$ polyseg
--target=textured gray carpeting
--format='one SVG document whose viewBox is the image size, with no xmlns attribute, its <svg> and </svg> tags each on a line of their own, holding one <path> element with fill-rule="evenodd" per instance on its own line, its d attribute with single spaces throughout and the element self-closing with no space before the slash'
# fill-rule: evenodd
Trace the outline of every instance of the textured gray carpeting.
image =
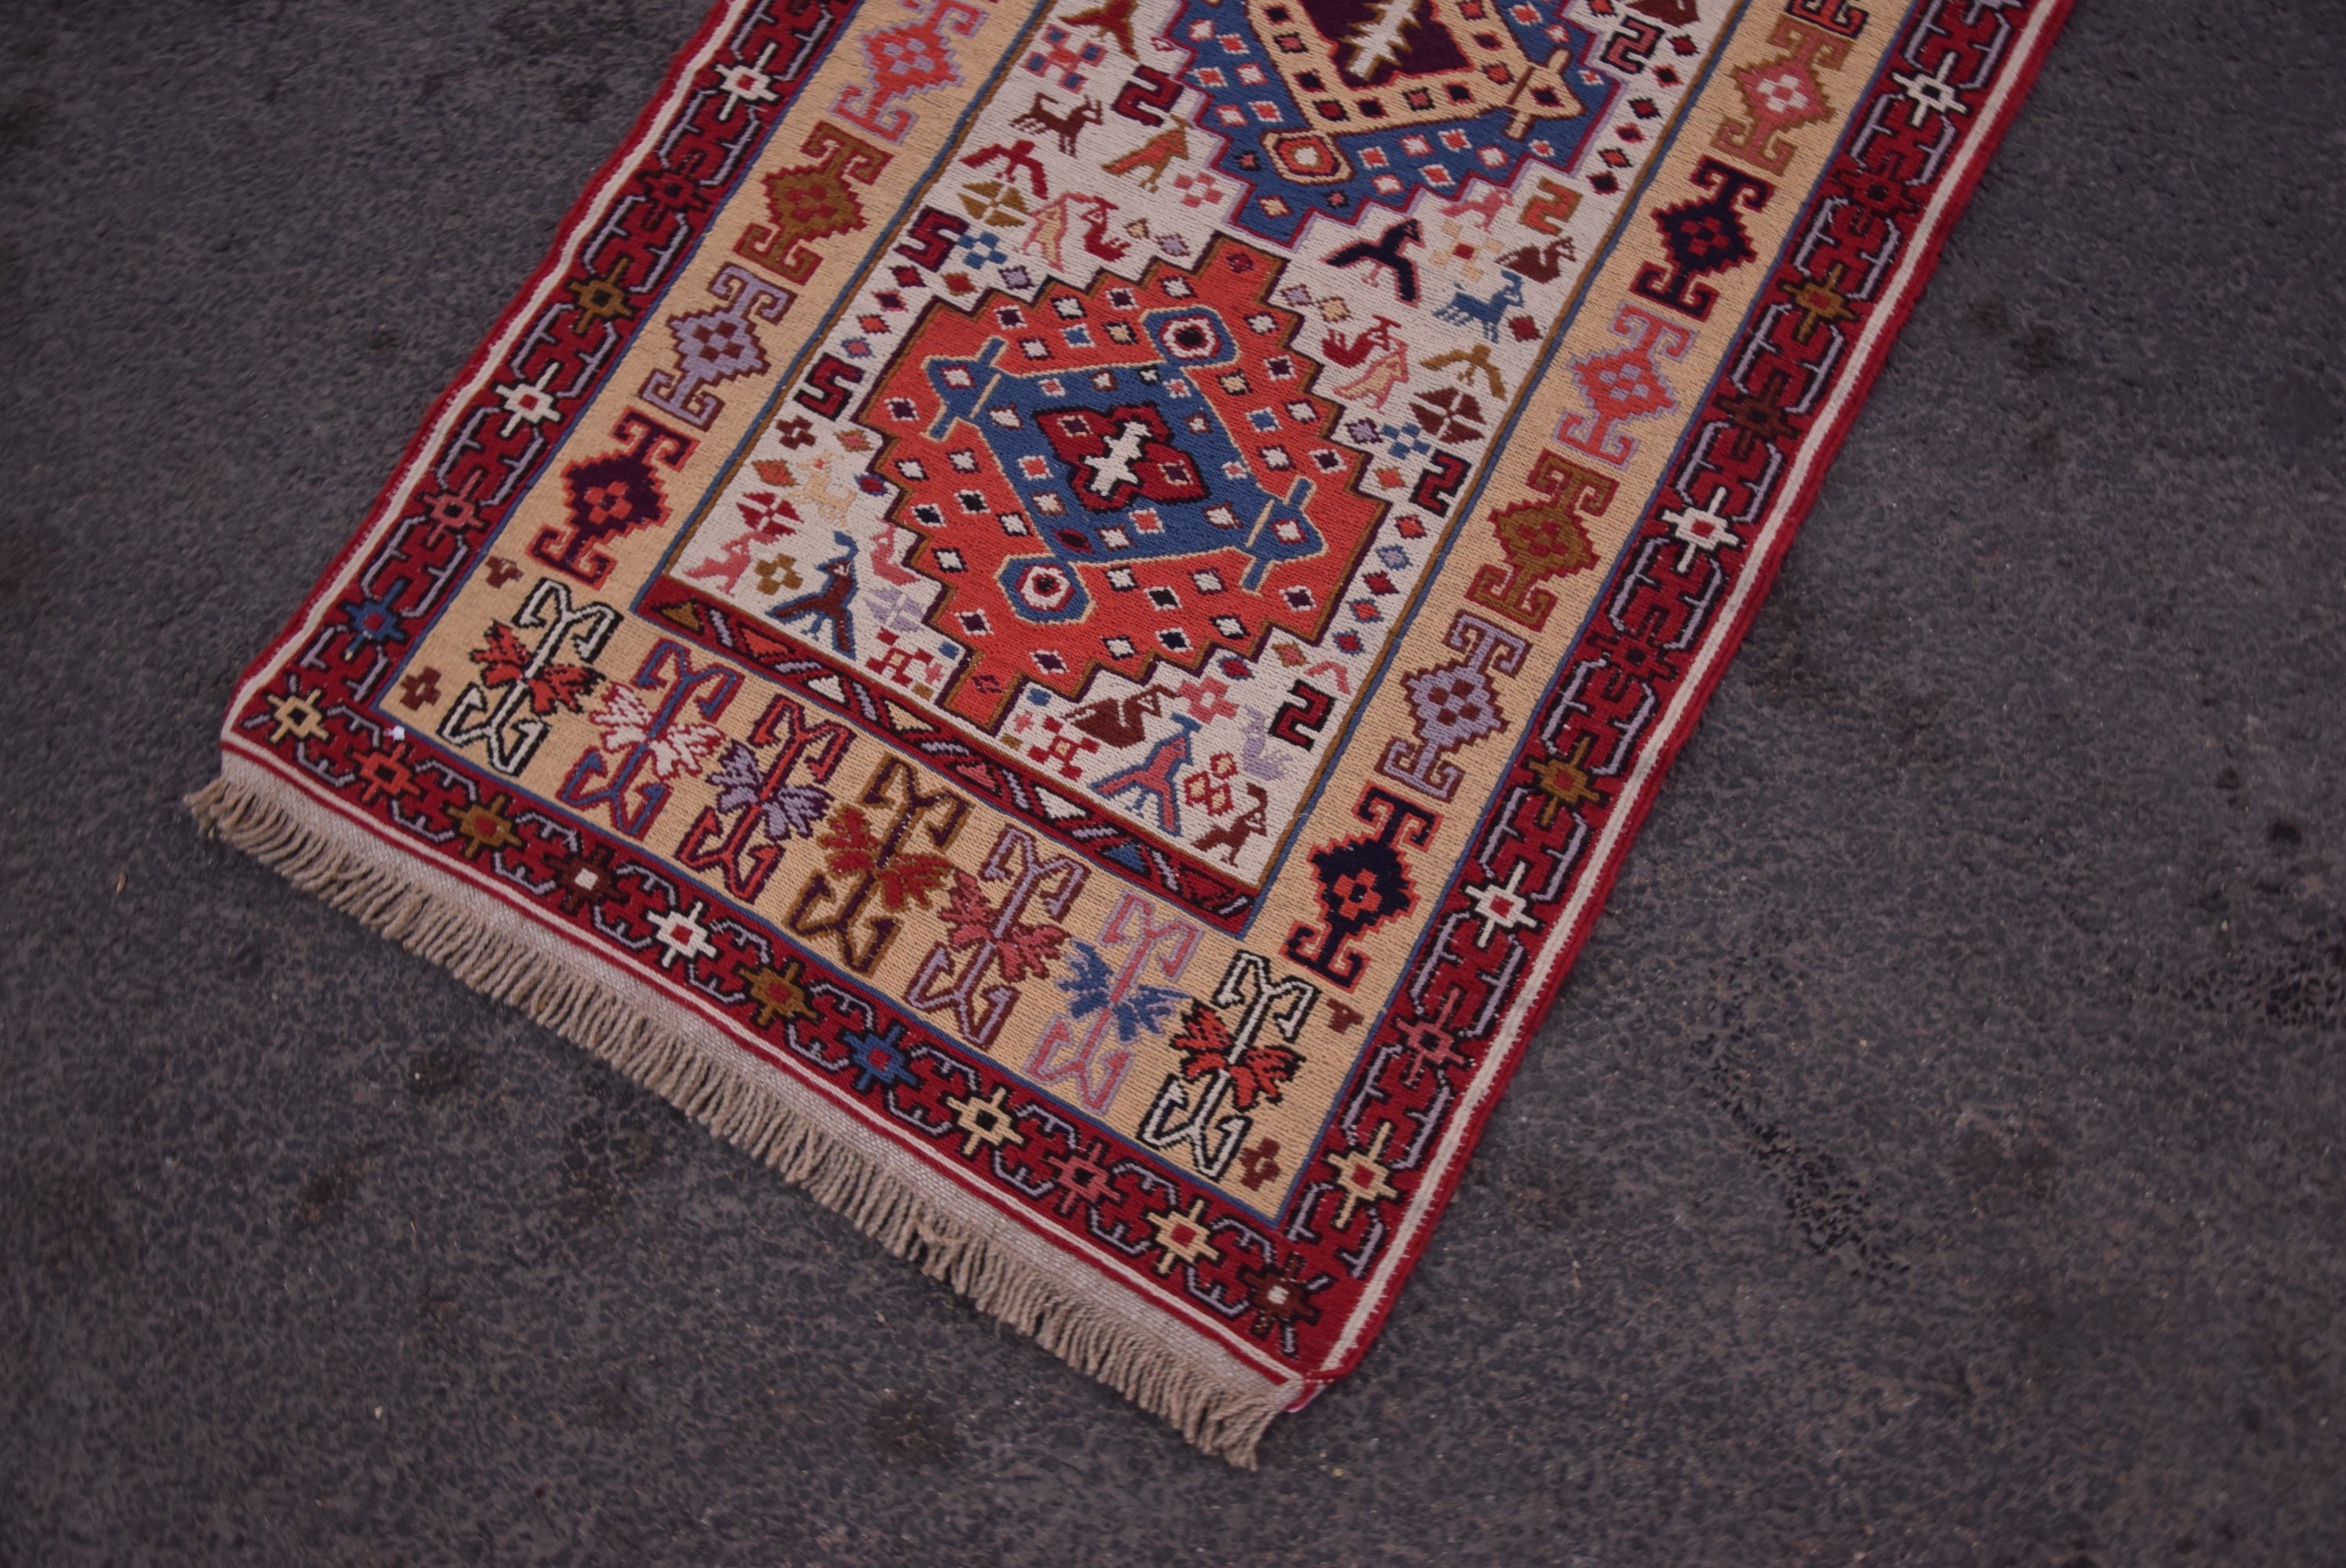
<svg viewBox="0 0 2346 1568">
<path fill-rule="evenodd" d="M 1739 1563 L 2301 1564 L 2346 1563 L 2346 7 L 2086 0 L 1981 193 L 1390 1329 L 1358 1375 L 1272 1432 L 1259 1475 L 1235 1473 L 955 1300 L 646 1095 L 194 832 L 177 799 L 207 779 L 226 692 L 360 517 L 423 408 L 493 318 L 697 19 L 699 0 L 0 5 L 0 1559 L 11 1563 Z"/>
</svg>

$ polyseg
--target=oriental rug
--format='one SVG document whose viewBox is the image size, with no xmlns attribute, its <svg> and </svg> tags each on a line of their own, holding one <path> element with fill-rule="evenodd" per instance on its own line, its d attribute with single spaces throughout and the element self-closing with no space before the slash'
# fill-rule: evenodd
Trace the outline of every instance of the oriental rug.
<svg viewBox="0 0 2346 1568">
<path fill-rule="evenodd" d="M 211 830 L 632 1074 L 985 1308 L 1231 1460 L 1249 1463 L 1266 1424 L 1354 1366 L 1376 1334 L 1507 1079 L 2061 18 L 2058 0 L 724 0 L 406 453 L 362 528 L 242 683 L 223 727 L 223 775 L 193 802 Z"/>
</svg>

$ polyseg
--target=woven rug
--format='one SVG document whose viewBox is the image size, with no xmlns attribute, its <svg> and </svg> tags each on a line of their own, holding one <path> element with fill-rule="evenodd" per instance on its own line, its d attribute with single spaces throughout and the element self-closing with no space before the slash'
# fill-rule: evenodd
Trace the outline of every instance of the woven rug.
<svg viewBox="0 0 2346 1568">
<path fill-rule="evenodd" d="M 359 533 L 239 688 L 199 817 L 231 843 L 629 1073 L 974 1300 L 1226 1457 L 1248 1463 L 1267 1423 L 1355 1365 L 1379 1329 L 1514 1067 L 2060 19 L 2060 0 L 726 0 L 562 229 L 546 262 L 429 416 Z"/>
</svg>

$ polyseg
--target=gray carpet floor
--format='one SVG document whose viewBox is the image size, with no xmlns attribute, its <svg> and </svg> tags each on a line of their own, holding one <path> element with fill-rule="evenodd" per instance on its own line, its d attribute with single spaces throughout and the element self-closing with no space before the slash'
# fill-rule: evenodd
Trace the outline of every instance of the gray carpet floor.
<svg viewBox="0 0 2346 1568">
<path fill-rule="evenodd" d="M 206 779 L 230 683 L 356 524 L 424 407 L 490 322 L 698 19 L 699 0 L 529 0 L 518 5 L 0 0 L 0 1562 L 60 1563 L 1154 1564 L 2346 1563 L 2346 8 L 2331 0 L 2085 0 L 1978 197 L 1388 1331 L 1358 1374 L 1272 1431 L 1260 1474 L 1235 1473 L 951 1297 L 647 1095 L 194 831 L 178 799 Z"/>
</svg>

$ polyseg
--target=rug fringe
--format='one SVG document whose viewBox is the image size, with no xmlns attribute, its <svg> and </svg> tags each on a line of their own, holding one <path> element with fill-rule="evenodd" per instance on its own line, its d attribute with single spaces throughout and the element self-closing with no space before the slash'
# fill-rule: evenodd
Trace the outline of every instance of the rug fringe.
<svg viewBox="0 0 2346 1568">
<path fill-rule="evenodd" d="M 597 1055 L 767 1165 L 884 1246 L 1064 1359 L 1174 1426 L 1196 1447 L 1242 1468 L 1253 1469 L 1260 1436 L 1299 1390 L 1266 1380 L 1229 1362 L 1228 1376 L 1214 1377 L 1200 1360 L 1127 1323 L 1005 1247 L 1007 1220 L 987 1226 L 948 1212 L 899 1172 L 882 1167 L 812 1117 L 842 1115 L 820 1103 L 791 1104 L 787 1081 L 765 1082 L 722 1060 L 706 1044 L 665 1028 L 579 962 L 530 942 L 518 916 L 478 914 L 403 869 L 391 850 L 362 853 L 354 830 L 292 809 L 291 789 L 249 768 L 243 779 L 224 775 L 185 799 L 204 832 L 250 854 L 303 889 Z"/>
</svg>

